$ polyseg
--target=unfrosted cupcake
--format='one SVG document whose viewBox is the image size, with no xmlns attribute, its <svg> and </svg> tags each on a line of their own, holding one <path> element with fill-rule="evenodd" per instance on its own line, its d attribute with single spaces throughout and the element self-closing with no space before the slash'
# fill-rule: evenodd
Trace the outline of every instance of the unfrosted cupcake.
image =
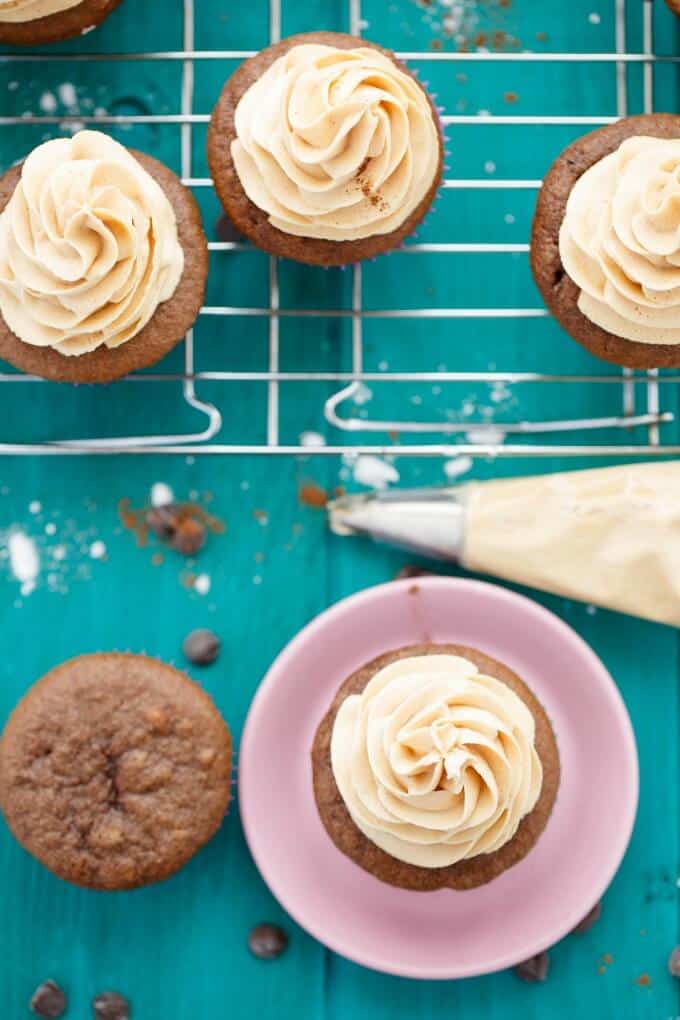
<svg viewBox="0 0 680 1020">
<path fill-rule="evenodd" d="M 505 665 L 474 649 L 463 646 L 430 644 L 403 648 L 380 656 L 345 680 L 315 736 L 312 757 L 315 796 L 321 820 L 335 845 L 358 865 L 384 882 L 418 892 L 442 888 L 467 889 L 485 884 L 525 857 L 539 838 L 551 813 L 559 784 L 559 756 L 552 728 L 544 709 L 521 679 Z"/>
<path fill-rule="evenodd" d="M 63 40 L 84 34 L 102 22 L 120 4 L 122 0 L 0 0 L 0 44 L 7 43 L 17 45 L 37 45 Z"/>
<path fill-rule="evenodd" d="M 107 382 L 158 361 L 182 339 L 195 320 L 202 305 L 208 266 L 207 245 L 194 197 L 167 167 L 145 154 L 129 151 L 102 132 L 82 131 L 71 138 L 48 141 L 33 151 L 24 163 L 9 170 L 0 180 L 0 356 L 21 370 L 53 380 L 77 382 Z"/>
<path fill-rule="evenodd" d="M 627 118 L 592 132 L 573 143 L 558 158 L 545 178 L 538 200 L 532 231 L 531 260 L 534 277 L 550 311 L 573 338 L 603 360 L 637 369 L 680 366 L 680 116 L 653 114 Z"/>
<path fill-rule="evenodd" d="M 184 674 L 170 666 L 142 655 L 104 653 L 82 656 L 55 667 L 27 692 L 8 719 L 0 745 L 0 806 L 10 830 L 23 847 L 58 877 L 84 887 L 105 890 L 131 889 L 168 878 L 187 863 L 218 830 L 230 802 L 232 749 L 231 733 L 208 695 Z"/>
<path fill-rule="evenodd" d="M 247 60 L 227 82 L 212 115 L 208 140 L 208 158 L 217 193 L 236 228 L 259 247 L 274 254 L 317 265 L 343 265 L 393 250 L 410 234 L 429 210 L 441 178 L 444 148 L 438 117 L 430 97 L 412 74 L 387 50 L 350 35 L 319 32 L 290 37 Z"/>
</svg>

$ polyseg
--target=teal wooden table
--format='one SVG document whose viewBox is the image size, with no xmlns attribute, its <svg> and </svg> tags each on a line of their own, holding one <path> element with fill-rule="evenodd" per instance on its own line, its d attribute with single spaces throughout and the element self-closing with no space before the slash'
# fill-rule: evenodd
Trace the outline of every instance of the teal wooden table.
<svg viewBox="0 0 680 1020">
<path fill-rule="evenodd" d="M 680 1016 L 679 986 L 666 972 L 666 959 L 678 936 L 678 641 L 676 631 L 551 597 L 535 595 L 589 640 L 619 684 L 635 725 L 641 760 L 641 801 L 633 841 L 595 928 L 556 945 L 545 985 L 525 985 L 510 972 L 463 982 L 424 983 L 390 978 L 362 969 L 326 951 L 284 916 L 257 874 L 244 842 L 235 803 L 219 836 L 176 879 L 132 894 L 98 895 L 66 886 L 33 862 L 0 826 L 0 1017 L 23 1020 L 30 994 L 43 978 L 54 977 L 69 991 L 71 1019 L 87 1020 L 91 996 L 109 987 L 128 995 L 140 1020 L 206 1020 L 211 1017 L 317 1020 L 424 1018 L 667 1020 Z M 183 456 L 4 457 L 0 469 L 0 725 L 25 689 L 51 665 L 74 654 L 105 649 L 143 650 L 183 666 L 181 638 L 196 625 L 215 628 L 224 643 L 218 663 L 193 675 L 210 691 L 238 738 L 254 691 L 275 655 L 303 624 L 339 597 L 394 576 L 410 556 L 328 536 L 324 513 L 299 497 L 306 483 L 357 488 L 355 462 L 334 457 Z M 620 414 L 622 393 L 614 368 L 597 363 L 545 319 L 375 318 L 363 321 L 364 369 L 386 378 L 363 389 L 348 411 L 361 417 L 489 423 Z M 196 61 L 193 136 L 182 167 L 182 60 L 69 62 L 64 55 L 183 51 L 187 37 L 180 5 L 126 2 L 99 32 L 50 50 L 63 59 L 35 62 L 0 59 L 0 160 L 5 167 L 43 139 L 108 115 L 132 118 L 110 128 L 123 142 L 151 152 L 192 178 L 206 177 L 204 120 L 235 58 Z M 650 86 L 641 61 L 630 61 L 617 76 L 613 61 L 460 61 L 428 61 L 427 76 L 450 116 L 553 116 L 569 118 L 549 124 L 452 124 L 448 130 L 452 179 L 537 179 L 565 142 L 588 128 L 573 118 L 605 118 L 621 111 L 623 84 L 630 113 L 643 110 Z M 477 307 L 540 308 L 523 248 L 536 189 L 526 188 L 446 189 L 418 242 L 511 245 L 517 250 L 397 254 L 364 268 L 361 294 L 367 310 Z M 616 52 L 615 0 L 575 0 L 569 5 L 500 0 L 459 3 L 365 0 L 361 11 L 366 35 L 403 51 Z M 264 313 L 201 317 L 195 336 L 197 395 L 222 410 L 218 443 L 265 444 L 271 388 L 259 377 L 269 362 L 269 263 L 256 251 L 214 252 L 207 304 Z M 81 389 L 4 380 L 0 442 L 18 443 L 70 437 L 201 431 L 206 420 L 181 399 L 182 350 L 162 363 L 163 379 Z M 279 443 L 297 445 L 305 430 L 321 434 L 330 445 L 347 439 L 323 420 L 323 401 L 340 387 L 336 376 L 352 369 L 352 321 L 332 312 L 352 309 L 352 273 L 279 266 L 280 308 L 325 310 L 326 315 L 281 317 L 278 366 L 285 373 L 325 372 L 321 380 L 288 381 L 279 387 Z M 191 564 L 152 541 L 142 547 L 118 517 L 121 499 L 142 508 L 155 482 L 168 484 L 177 498 L 200 501 L 227 526 Z M 258 50 L 269 38 L 266 1 L 196 0 L 195 45 L 198 50 Z M 390 373 L 444 370 L 463 372 L 544 372 L 582 377 L 580 382 L 549 385 L 478 380 L 392 383 Z M 347 5 L 339 0 L 305 0 L 284 9 L 282 32 L 348 27 Z M 590 458 L 478 458 L 464 477 L 481 478 L 593 464 Z M 245 942 L 251 927 L 262 920 L 280 922 L 290 935 L 289 950 L 274 963 L 251 958 Z M 22 590 L 7 556 L 7 536 L 18 528 L 34 540 L 41 558 L 37 583 Z M 656 108 L 678 111 L 678 64 L 659 60 L 650 70 Z M 444 459 L 397 457 L 393 466 L 404 484 L 444 482 Z M 678 24 L 658 0 L 651 7 L 657 55 L 680 54 Z M 643 3 L 627 0 L 627 50 L 644 52 Z M 195 186 L 213 241 L 218 208 L 209 187 Z M 564 442 L 621 443 L 621 432 L 565 435 Z M 676 386 L 661 383 L 662 410 L 678 413 Z M 636 411 L 646 411 L 647 382 L 633 385 Z M 351 439 L 368 444 L 410 441 L 359 433 Z M 660 426 L 662 443 L 678 443 L 677 426 Z M 624 441 L 646 444 L 648 431 L 634 427 Z M 246 373 L 239 383 L 213 376 L 224 371 Z"/>
</svg>

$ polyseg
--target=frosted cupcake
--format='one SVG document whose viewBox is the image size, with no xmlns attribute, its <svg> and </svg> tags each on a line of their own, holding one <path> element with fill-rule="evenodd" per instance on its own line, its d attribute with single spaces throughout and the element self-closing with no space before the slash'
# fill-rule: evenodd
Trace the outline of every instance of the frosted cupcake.
<svg viewBox="0 0 680 1020">
<path fill-rule="evenodd" d="M 0 357 L 26 372 L 57 381 L 106 382 L 157 362 L 183 338 L 202 306 L 208 265 L 207 244 L 194 198 L 169 169 L 151 157 L 126 149 L 107 135 L 84 130 L 72 138 L 48 141 L 0 178 Z"/>
<path fill-rule="evenodd" d="M 655 114 L 627 118 L 588 134 L 570 145 L 558 158 L 546 177 L 538 199 L 532 233 L 531 260 L 534 277 L 550 311 L 573 338 L 603 360 L 637 369 L 680 366 L 680 116 Z"/>
<path fill-rule="evenodd" d="M 208 139 L 208 158 L 217 193 L 236 228 L 261 249 L 302 262 L 327 266 L 351 263 L 394 249 L 410 234 L 429 210 L 442 176 L 443 142 L 437 114 L 425 89 L 389 51 L 350 35 L 322 32 L 290 37 L 246 61 L 227 82 L 212 115 Z"/>
<path fill-rule="evenodd" d="M 63 40 L 84 34 L 101 23 L 120 4 L 122 0 L 0 0 L 0 44 L 6 43 L 18 45 L 37 45 Z"/>
<path fill-rule="evenodd" d="M 384 882 L 418 892 L 442 888 L 467 889 L 485 884 L 525 857 L 539 838 L 550 816 L 559 784 L 559 758 L 553 730 L 544 709 L 520 678 L 505 665 L 474 649 L 455 645 L 427 645 L 406 647 L 377 658 L 346 679 L 315 736 L 312 757 L 315 796 L 321 820 L 335 845 L 358 865 Z"/>
</svg>

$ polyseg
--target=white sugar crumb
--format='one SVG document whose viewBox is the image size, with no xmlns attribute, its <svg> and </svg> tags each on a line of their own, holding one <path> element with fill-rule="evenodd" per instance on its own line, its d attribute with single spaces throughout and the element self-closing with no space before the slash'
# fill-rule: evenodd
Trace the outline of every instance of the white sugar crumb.
<svg viewBox="0 0 680 1020">
<path fill-rule="evenodd" d="M 55 112 L 57 108 L 57 100 L 52 92 L 47 91 L 42 94 L 39 103 L 41 111 L 46 114 L 51 114 Z"/>
<path fill-rule="evenodd" d="M 597 12 L 591 12 L 588 16 L 588 20 L 591 24 L 596 25 L 600 24 L 601 20 L 601 15 Z"/>
<path fill-rule="evenodd" d="M 21 585 L 21 594 L 25 596 L 30 594 L 34 590 L 40 568 L 40 557 L 34 541 L 22 531 L 14 531 L 9 536 L 7 544 L 11 571 L 14 577 Z"/>
<path fill-rule="evenodd" d="M 156 507 L 165 506 L 174 502 L 174 494 L 171 488 L 165 482 L 157 482 L 152 485 L 150 496 L 151 506 Z"/>
<path fill-rule="evenodd" d="M 40 501 L 34 500 L 29 503 L 29 511 L 32 515 L 36 515 L 40 513 L 42 509 L 42 505 Z"/>
<path fill-rule="evenodd" d="M 103 559 L 105 557 L 107 550 L 105 543 L 100 540 L 96 540 L 89 546 L 89 554 L 92 559 L 99 560 Z"/>
<path fill-rule="evenodd" d="M 394 465 L 374 455 L 365 454 L 357 456 L 350 465 L 354 481 L 360 484 L 377 489 L 385 489 L 389 484 L 398 482 L 400 477 L 399 473 Z"/>
<path fill-rule="evenodd" d="M 54 522 L 48 522 L 45 526 L 45 533 L 50 536 L 53 536 L 56 532 L 57 528 Z"/>
<path fill-rule="evenodd" d="M 197 576 L 194 582 L 193 588 L 199 595 L 204 595 L 208 594 L 211 588 L 211 577 L 204 573 Z"/>
<path fill-rule="evenodd" d="M 597 607 L 591 604 L 590 604 L 586 606 L 586 611 L 588 615 L 592 616 L 596 615 L 597 611 Z"/>
<path fill-rule="evenodd" d="M 506 224 L 511 225 L 515 223 L 516 219 L 514 214 L 508 212 L 504 216 L 504 220 Z"/>
<path fill-rule="evenodd" d="M 64 106 L 69 107 L 73 107 L 77 105 L 77 95 L 75 87 L 71 82 L 64 82 L 59 85 L 57 90 L 59 99 Z"/>
<path fill-rule="evenodd" d="M 311 431 L 305 431 L 300 434 L 299 439 L 300 445 L 304 447 L 319 448 L 325 446 L 326 444 L 324 436 L 317 432 Z"/>
<path fill-rule="evenodd" d="M 495 173 L 497 168 L 495 163 L 491 160 L 487 160 L 484 165 L 484 169 L 487 174 L 491 174 Z"/>
<path fill-rule="evenodd" d="M 361 406 L 369 402 L 373 396 L 372 390 L 362 382 L 359 382 L 352 396 L 352 399 L 355 404 Z"/>
<path fill-rule="evenodd" d="M 60 561 L 65 560 L 67 551 L 66 548 L 63 544 L 59 544 L 52 549 L 52 556 L 55 560 Z"/>
<path fill-rule="evenodd" d="M 504 381 L 495 381 L 491 386 L 490 398 L 493 403 L 498 404 L 508 401 L 512 396 L 511 390 L 508 387 Z"/>
<path fill-rule="evenodd" d="M 472 468 L 473 464 L 472 458 L 468 456 L 460 456 L 444 462 L 444 472 L 448 479 L 454 479 L 466 473 Z"/>
</svg>

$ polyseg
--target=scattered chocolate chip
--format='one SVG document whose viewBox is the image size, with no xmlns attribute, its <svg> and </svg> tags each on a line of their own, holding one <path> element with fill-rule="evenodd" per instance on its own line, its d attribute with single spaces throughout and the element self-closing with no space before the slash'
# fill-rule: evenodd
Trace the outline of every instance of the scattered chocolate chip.
<svg viewBox="0 0 680 1020">
<path fill-rule="evenodd" d="M 415 578 L 425 576 L 432 576 L 432 572 L 424 568 L 414 564 L 406 564 L 399 570 L 395 576 L 395 579 Z"/>
<path fill-rule="evenodd" d="M 93 1000 L 92 1004 L 95 1020 L 129 1020 L 130 1015 L 130 1007 L 128 1002 L 124 997 L 117 993 L 113 992 L 106 992 L 99 995 Z"/>
<path fill-rule="evenodd" d="M 162 540 L 181 553 L 187 556 L 195 555 L 203 546 L 206 540 L 206 527 L 204 522 L 195 516 L 190 505 L 182 504 L 169 504 L 148 510 L 146 514 L 146 522 L 151 530 Z"/>
<path fill-rule="evenodd" d="M 202 548 L 206 540 L 206 530 L 204 524 L 197 520 L 188 517 L 181 521 L 171 542 L 172 547 L 181 553 L 186 556 L 193 556 Z"/>
<path fill-rule="evenodd" d="M 182 646 L 185 657 L 195 665 L 209 665 L 217 659 L 220 651 L 220 641 L 216 634 L 207 629 L 195 629 L 185 639 Z"/>
<path fill-rule="evenodd" d="M 242 241 L 243 237 L 238 231 L 229 217 L 224 213 L 217 221 L 215 227 L 215 232 L 219 241 L 224 242 L 235 242 Z"/>
<path fill-rule="evenodd" d="M 253 955 L 260 959 L 267 960 L 276 958 L 284 952 L 288 944 L 288 937 L 281 928 L 272 924 L 264 923 L 255 927 L 250 933 L 248 939 L 248 946 Z"/>
<path fill-rule="evenodd" d="M 550 963 L 549 953 L 544 951 L 515 966 L 514 971 L 517 976 L 526 982 L 533 983 L 544 982 L 548 975 Z"/>
<path fill-rule="evenodd" d="M 574 927 L 573 932 L 576 933 L 584 933 L 590 930 L 597 922 L 601 918 L 602 908 L 600 901 L 593 906 L 593 907 L 578 924 Z"/>
<path fill-rule="evenodd" d="M 36 989 L 30 1002 L 30 1008 L 33 1013 L 42 1018 L 60 1018 L 64 1013 L 67 1006 L 67 1001 L 64 991 L 52 980 L 47 980 Z"/>
<path fill-rule="evenodd" d="M 672 977 L 680 978 L 680 945 L 677 945 L 670 955 L 668 962 L 668 970 Z"/>
</svg>

